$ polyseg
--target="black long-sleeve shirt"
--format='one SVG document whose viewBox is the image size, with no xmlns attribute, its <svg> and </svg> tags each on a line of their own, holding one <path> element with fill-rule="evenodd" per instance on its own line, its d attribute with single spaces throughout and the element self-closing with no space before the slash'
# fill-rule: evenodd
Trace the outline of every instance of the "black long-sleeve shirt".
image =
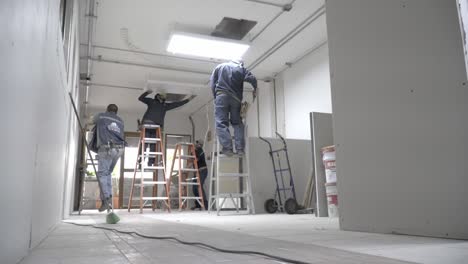
<svg viewBox="0 0 468 264">
<path fill-rule="evenodd" d="M 147 109 L 142 119 L 143 122 L 147 121 L 151 121 L 156 124 L 164 128 L 164 122 L 165 116 L 167 111 L 184 105 L 190 101 L 188 99 L 177 102 L 169 103 L 161 102 L 156 99 L 146 97 L 150 92 L 145 92 L 137 99 L 147 105 Z"/>
<path fill-rule="evenodd" d="M 205 154 L 202 147 L 197 146 L 195 149 L 197 160 L 197 164 L 199 169 L 207 166 L 205 158 Z"/>
</svg>

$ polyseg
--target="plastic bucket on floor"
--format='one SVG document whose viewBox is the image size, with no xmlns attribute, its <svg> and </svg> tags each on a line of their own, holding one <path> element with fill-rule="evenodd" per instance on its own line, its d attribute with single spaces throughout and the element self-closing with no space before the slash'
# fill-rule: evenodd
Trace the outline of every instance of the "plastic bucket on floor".
<svg viewBox="0 0 468 264">
<path fill-rule="evenodd" d="M 336 157 L 335 146 L 328 146 L 321 149 L 322 154 L 323 158 L 322 158 L 325 169 L 326 182 L 329 183 L 334 183 L 337 181 L 336 176 L 336 163 L 335 161 Z"/>
<path fill-rule="evenodd" d="M 338 193 L 336 183 L 327 183 L 325 184 L 326 190 L 327 201 L 328 207 L 328 213 L 329 217 L 337 217 L 339 216 L 338 209 Z"/>
</svg>

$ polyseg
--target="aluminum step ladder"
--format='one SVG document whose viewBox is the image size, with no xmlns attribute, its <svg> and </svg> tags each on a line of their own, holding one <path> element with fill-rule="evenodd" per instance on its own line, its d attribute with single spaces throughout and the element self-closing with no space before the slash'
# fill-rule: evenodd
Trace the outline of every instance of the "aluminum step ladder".
<svg viewBox="0 0 468 264">
<path fill-rule="evenodd" d="M 175 149 L 170 172 L 171 178 L 177 177 L 178 181 L 177 181 L 179 192 L 178 198 L 179 200 L 179 212 L 186 207 L 189 200 L 194 200 L 195 203 L 199 203 L 202 209 L 204 209 L 204 202 L 202 194 L 202 189 L 201 182 L 197 160 L 195 149 L 195 145 L 192 143 L 177 143 Z M 198 186 L 199 196 L 189 196 L 188 186 Z M 190 178 L 188 176 L 193 173 L 194 177 Z M 169 179 L 169 190 L 172 181 Z M 177 161 L 177 168 L 174 167 Z M 193 182 L 194 179 L 197 182 Z"/>
<path fill-rule="evenodd" d="M 169 185 L 166 178 L 164 152 L 161 129 L 159 125 L 143 124 L 141 127 L 139 144 L 138 145 L 138 153 L 135 166 L 134 174 L 130 191 L 128 206 L 128 211 L 131 212 L 133 196 L 135 187 L 139 187 L 139 203 L 140 213 L 143 213 L 144 206 L 149 202 L 151 202 L 153 211 L 157 208 L 157 201 L 162 201 L 164 204 L 168 212 L 170 212 Z M 149 187 L 152 187 L 152 193 L 149 197 L 144 195 L 145 188 Z M 153 174 L 152 181 L 144 177 L 145 172 L 152 172 Z M 138 182 L 136 177 L 138 172 L 140 173 L 140 178 Z M 163 187 L 161 195 L 159 193 L 159 186 Z M 148 164 L 149 162 L 154 160 L 153 164 Z"/>
<path fill-rule="evenodd" d="M 82 165 L 80 171 L 80 176 L 81 174 L 80 181 L 80 201 L 78 211 L 80 215 L 84 207 L 90 202 L 100 200 L 100 198 L 86 196 L 86 185 L 93 183 L 98 184 L 97 176 L 95 175 L 88 175 L 87 170 L 88 165 L 93 165 L 92 161 L 94 161 L 92 159 L 88 158 L 88 153 L 86 153 L 85 156 L 85 160 Z"/>
<path fill-rule="evenodd" d="M 224 211 L 223 207 L 227 201 L 231 201 L 234 206 L 237 213 L 243 212 L 249 214 L 255 214 L 254 202 L 253 200 L 250 176 L 248 170 L 249 166 L 248 147 L 246 143 L 246 151 L 244 156 L 234 155 L 230 157 L 219 155 L 220 151 L 220 143 L 215 132 L 212 154 L 212 159 L 210 175 L 210 186 L 208 210 L 210 212 L 216 210 L 218 216 L 220 215 L 220 211 Z M 238 180 L 237 191 L 235 192 L 230 192 L 222 191 L 222 185 L 228 181 L 235 181 Z M 238 165 L 237 172 L 225 172 L 226 162 L 237 162 Z"/>
</svg>

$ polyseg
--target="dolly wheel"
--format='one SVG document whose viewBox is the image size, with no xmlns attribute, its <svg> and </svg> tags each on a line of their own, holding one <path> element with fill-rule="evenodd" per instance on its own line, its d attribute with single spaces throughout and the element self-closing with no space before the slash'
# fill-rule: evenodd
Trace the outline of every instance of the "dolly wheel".
<svg viewBox="0 0 468 264">
<path fill-rule="evenodd" d="M 285 205 L 285 210 L 288 214 L 292 214 L 296 213 L 298 209 L 298 205 L 295 199 L 294 198 L 290 198 L 286 200 Z"/>
<path fill-rule="evenodd" d="M 265 201 L 264 205 L 265 211 L 271 214 L 276 212 L 278 208 L 278 203 L 273 199 L 269 199 Z"/>
</svg>

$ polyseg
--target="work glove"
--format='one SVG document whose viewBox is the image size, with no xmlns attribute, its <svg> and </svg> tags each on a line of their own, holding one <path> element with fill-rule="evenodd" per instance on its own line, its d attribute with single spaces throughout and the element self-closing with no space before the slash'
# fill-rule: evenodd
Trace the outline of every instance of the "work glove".
<svg viewBox="0 0 468 264">
<path fill-rule="evenodd" d="M 143 91 L 149 94 L 153 93 L 153 90 L 146 86 L 143 90 L 145 90 Z"/>
</svg>

